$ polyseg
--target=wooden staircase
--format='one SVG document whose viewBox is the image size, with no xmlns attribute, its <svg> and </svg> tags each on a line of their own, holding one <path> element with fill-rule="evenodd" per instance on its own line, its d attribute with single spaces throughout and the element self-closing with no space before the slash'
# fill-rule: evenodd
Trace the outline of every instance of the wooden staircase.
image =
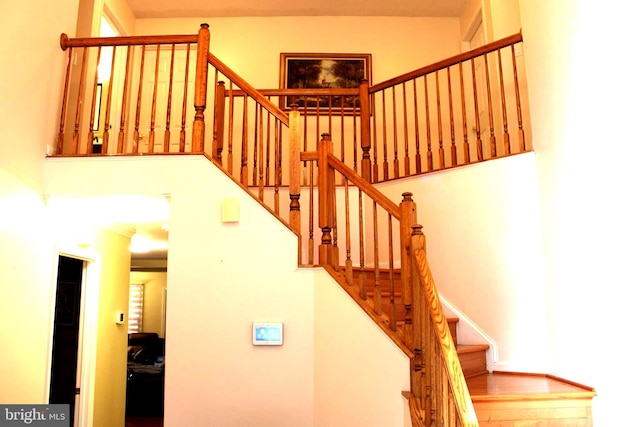
<svg viewBox="0 0 640 427">
<path fill-rule="evenodd" d="M 487 352 L 491 347 L 486 344 L 459 344 L 457 331 L 459 319 L 451 316 L 447 321 L 467 384 L 480 427 L 520 427 L 524 426 L 551 427 L 563 426 L 582 427 L 592 426 L 591 407 L 592 400 L 596 393 L 592 388 L 568 381 L 551 375 L 489 371 L 487 367 Z M 378 269 L 377 274 L 382 311 L 381 320 L 382 326 L 389 334 L 389 324 L 393 316 L 391 311 L 394 306 L 398 328 L 396 332 L 401 333 L 405 317 L 405 309 L 402 303 L 402 290 L 400 286 L 400 270 L 395 270 L 391 275 L 388 269 Z M 376 272 L 372 268 L 354 269 L 354 276 L 366 283 L 366 298 L 365 303 L 370 309 L 365 309 L 370 315 L 374 311 L 376 294 Z M 338 280 L 353 297 L 355 286 L 346 285 L 344 280 Z M 345 277 L 340 271 L 337 277 Z M 391 295 L 396 303 L 391 304 Z M 391 286 L 393 278 L 393 293 Z"/>
</svg>

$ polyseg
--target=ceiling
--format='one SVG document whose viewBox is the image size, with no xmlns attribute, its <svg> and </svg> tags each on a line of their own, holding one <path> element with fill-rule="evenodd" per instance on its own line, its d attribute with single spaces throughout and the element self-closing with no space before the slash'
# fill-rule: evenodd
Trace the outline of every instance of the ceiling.
<svg viewBox="0 0 640 427">
<path fill-rule="evenodd" d="M 458 17 L 466 0 L 402 0 L 394 2 L 387 0 L 300 0 L 296 1 L 286 0 L 182 0 L 178 2 L 171 0 L 127 0 L 130 7 L 137 18 L 235 17 L 266 16 L 422 16 L 445 17 Z"/>
</svg>

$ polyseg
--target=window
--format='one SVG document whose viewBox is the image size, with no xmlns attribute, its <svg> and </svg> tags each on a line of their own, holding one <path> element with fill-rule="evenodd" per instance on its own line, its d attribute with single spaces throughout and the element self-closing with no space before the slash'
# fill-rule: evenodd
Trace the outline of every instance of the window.
<svg viewBox="0 0 640 427">
<path fill-rule="evenodd" d="M 130 284 L 129 291 L 128 323 L 128 333 L 141 332 L 143 331 L 143 312 L 144 290 L 144 285 L 139 283 L 137 284 Z"/>
</svg>

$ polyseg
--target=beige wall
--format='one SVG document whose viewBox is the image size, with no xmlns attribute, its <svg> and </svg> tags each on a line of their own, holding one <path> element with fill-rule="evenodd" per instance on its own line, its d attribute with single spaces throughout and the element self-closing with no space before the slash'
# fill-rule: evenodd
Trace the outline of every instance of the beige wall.
<svg viewBox="0 0 640 427">
<path fill-rule="evenodd" d="M 0 188 L 0 333 L 2 347 L 0 354 L 0 403 L 44 403 L 48 397 L 48 362 L 50 350 L 55 253 L 41 192 L 45 142 L 53 140 L 56 127 L 53 110 L 58 104 L 63 60 L 57 45 L 60 33 L 74 28 L 78 0 L 64 0 L 54 3 L 42 1 L 5 3 L 2 8 L 3 24 L 0 28 L 0 52 L 4 64 L 0 69 Z"/>
<path fill-rule="evenodd" d="M 598 394 L 594 401 L 594 426 L 601 427 L 635 424 L 638 418 L 635 393 L 632 389 L 640 377 L 626 351 L 627 344 L 635 341 L 635 327 L 638 323 L 636 294 L 639 282 L 637 267 L 640 215 L 637 186 L 640 176 L 637 162 L 640 157 L 637 130 L 639 82 L 635 65 L 637 6 L 622 2 L 602 3 L 574 0 L 558 1 L 519 0 L 527 58 L 527 70 L 531 100 L 531 118 L 536 141 L 537 170 L 539 178 L 542 236 L 545 270 L 544 278 L 547 310 L 547 332 L 550 338 L 550 357 L 554 372 L 595 387 Z"/>
<path fill-rule="evenodd" d="M 117 311 L 127 313 L 128 299 L 130 260 L 129 248 L 131 232 L 97 228 L 93 248 L 102 254 L 99 299 L 99 311 L 97 321 L 95 372 L 94 409 L 93 414 L 94 425 L 117 427 L 124 425 L 127 366 L 127 325 L 115 323 Z"/>
</svg>

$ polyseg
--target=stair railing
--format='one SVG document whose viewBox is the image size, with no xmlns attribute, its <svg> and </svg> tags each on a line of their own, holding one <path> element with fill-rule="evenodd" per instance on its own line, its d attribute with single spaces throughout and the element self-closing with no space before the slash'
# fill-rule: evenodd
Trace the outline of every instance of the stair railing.
<svg viewBox="0 0 640 427">
<path fill-rule="evenodd" d="M 371 141 L 363 141 L 363 161 L 372 162 L 372 183 L 409 176 L 524 152 L 532 148 L 525 140 L 525 134 L 529 134 L 526 92 L 521 34 L 517 34 L 366 88 L 372 113 L 371 122 Z M 513 135 L 517 135 L 517 144 L 512 141 Z M 502 143 L 497 142 L 501 135 Z"/>
<path fill-rule="evenodd" d="M 413 320 L 411 341 L 414 349 L 414 356 L 411 360 L 411 391 L 404 394 L 409 400 L 412 423 L 414 427 L 430 425 L 475 427 L 479 425 L 456 350 L 454 342 L 435 287 L 435 283 L 427 261 L 425 237 L 422 232 L 422 226 L 414 224 L 410 242 L 413 304 Z"/>
</svg>

